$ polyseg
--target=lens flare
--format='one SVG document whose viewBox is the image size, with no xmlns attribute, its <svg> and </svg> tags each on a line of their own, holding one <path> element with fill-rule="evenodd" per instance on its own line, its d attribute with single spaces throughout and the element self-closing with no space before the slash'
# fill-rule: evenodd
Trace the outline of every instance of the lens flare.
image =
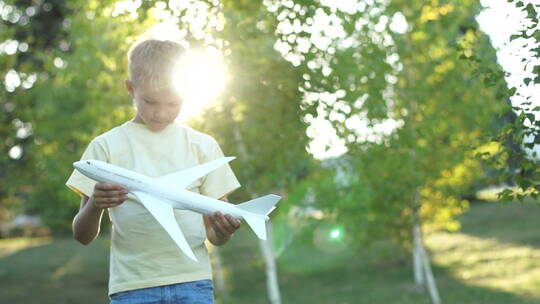
<svg viewBox="0 0 540 304">
<path fill-rule="evenodd" d="M 222 56 L 218 52 L 207 49 L 205 50 L 190 50 L 178 60 L 177 66 L 174 70 L 174 79 L 177 91 L 182 97 L 183 101 L 183 105 L 179 120 L 184 121 L 199 114 L 206 108 L 216 101 L 219 96 L 223 91 L 228 77 L 226 71 Z"/>
<path fill-rule="evenodd" d="M 335 227 L 331 229 L 329 235 L 329 239 L 333 241 L 339 241 L 343 240 L 345 234 L 344 233 L 344 229 L 341 227 Z"/>
</svg>

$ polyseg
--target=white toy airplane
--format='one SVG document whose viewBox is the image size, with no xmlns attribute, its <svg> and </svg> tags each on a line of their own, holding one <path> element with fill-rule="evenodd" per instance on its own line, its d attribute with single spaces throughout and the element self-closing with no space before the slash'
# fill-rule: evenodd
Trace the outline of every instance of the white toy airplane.
<svg viewBox="0 0 540 304">
<path fill-rule="evenodd" d="M 96 181 L 120 185 L 129 191 L 128 197 L 138 201 L 147 209 L 162 226 L 183 252 L 193 260 L 198 261 L 177 224 L 172 208 L 191 210 L 203 214 L 208 214 L 219 211 L 225 214 L 230 214 L 238 219 L 244 219 L 259 238 L 266 241 L 266 223 L 269 219 L 268 214 L 274 210 L 276 204 L 282 197 L 271 194 L 241 204 L 235 205 L 187 190 L 189 185 L 193 182 L 234 159 L 234 157 L 223 157 L 194 167 L 156 178 L 152 178 L 120 167 L 96 160 L 86 160 L 75 162 L 74 167 L 84 175 Z"/>
</svg>

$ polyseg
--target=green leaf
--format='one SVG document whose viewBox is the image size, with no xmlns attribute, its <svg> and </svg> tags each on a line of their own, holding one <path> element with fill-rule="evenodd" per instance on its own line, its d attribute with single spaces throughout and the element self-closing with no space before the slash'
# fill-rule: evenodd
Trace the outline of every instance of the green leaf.
<svg viewBox="0 0 540 304">
<path fill-rule="evenodd" d="M 512 41 L 518 38 L 520 38 L 523 36 L 519 34 L 514 34 L 510 36 L 509 41 Z"/>
<path fill-rule="evenodd" d="M 528 14 L 527 18 L 533 19 L 533 21 L 538 20 L 536 16 L 537 14 L 537 13 L 532 3 L 530 3 L 526 6 L 525 10 L 526 10 Z M 535 21 L 537 22 L 539 21 Z"/>
</svg>

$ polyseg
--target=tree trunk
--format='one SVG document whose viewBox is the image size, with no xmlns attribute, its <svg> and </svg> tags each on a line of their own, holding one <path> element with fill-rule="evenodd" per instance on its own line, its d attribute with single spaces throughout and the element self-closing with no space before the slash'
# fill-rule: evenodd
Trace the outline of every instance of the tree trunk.
<svg viewBox="0 0 540 304">
<path fill-rule="evenodd" d="M 275 259 L 272 243 L 272 228 L 270 223 L 266 221 L 267 235 L 267 241 L 260 240 L 260 245 L 261 253 L 264 259 L 266 267 L 267 290 L 269 299 L 271 304 L 280 304 L 281 302 Z M 244 144 L 242 141 L 241 135 L 238 128 L 234 128 L 234 137 L 241 158 L 246 158 L 247 152 Z M 257 196 L 252 190 L 248 188 L 247 191 L 252 199 L 255 199 Z"/>
<path fill-rule="evenodd" d="M 416 289 L 420 292 L 424 290 L 425 283 L 423 269 L 423 264 L 421 252 L 420 230 L 420 226 L 417 222 L 413 228 L 413 266 Z"/>
<path fill-rule="evenodd" d="M 423 244 L 422 236 L 421 223 L 419 212 L 420 208 L 420 191 L 418 187 L 415 192 L 414 205 L 414 215 L 413 238 L 413 263 L 415 283 L 419 291 L 423 291 L 427 282 L 427 287 L 432 303 L 433 304 L 441 304 L 440 298 L 427 253 Z"/>
<path fill-rule="evenodd" d="M 270 222 L 266 222 L 267 236 L 267 240 L 259 240 L 260 248 L 265 260 L 266 268 L 267 285 L 268 295 L 271 304 L 281 304 L 280 292 L 277 273 L 277 269 L 275 261 L 275 257 L 273 247 L 273 235 L 272 226 Z"/>
<path fill-rule="evenodd" d="M 427 286 L 432 302 L 432 304 L 441 304 L 441 302 L 440 298 L 434 277 L 432 273 L 432 272 L 429 259 L 427 254 L 425 248 L 422 247 L 422 250 L 421 250 L 425 275 L 427 282 Z"/>
</svg>

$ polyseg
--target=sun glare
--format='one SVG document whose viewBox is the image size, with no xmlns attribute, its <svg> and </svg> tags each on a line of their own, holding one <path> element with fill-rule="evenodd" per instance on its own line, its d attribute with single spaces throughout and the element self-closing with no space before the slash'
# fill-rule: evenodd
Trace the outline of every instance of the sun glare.
<svg viewBox="0 0 540 304">
<path fill-rule="evenodd" d="M 185 29 L 180 29 L 177 24 L 179 22 L 175 18 L 161 14 L 158 19 L 163 19 L 164 21 L 154 26 L 143 34 L 142 38 L 149 38 L 161 40 L 169 40 L 178 42 L 188 50 L 182 57 L 178 58 L 177 65 L 174 69 L 174 73 L 173 78 L 175 82 L 175 86 L 183 100 L 183 106 L 177 121 L 183 122 L 191 118 L 200 114 L 206 108 L 215 102 L 224 89 L 227 79 L 227 73 L 223 58 L 220 52 L 212 47 L 208 47 L 201 49 L 190 49 L 190 45 L 185 38 L 187 33 Z"/>
<path fill-rule="evenodd" d="M 227 78 L 226 69 L 221 55 L 215 51 L 214 52 L 208 50 L 190 50 L 179 60 L 177 68 L 175 70 L 175 78 L 177 89 L 181 95 L 184 101 L 182 110 L 178 120 L 184 121 L 199 114 L 213 103 L 223 91 Z"/>
</svg>

